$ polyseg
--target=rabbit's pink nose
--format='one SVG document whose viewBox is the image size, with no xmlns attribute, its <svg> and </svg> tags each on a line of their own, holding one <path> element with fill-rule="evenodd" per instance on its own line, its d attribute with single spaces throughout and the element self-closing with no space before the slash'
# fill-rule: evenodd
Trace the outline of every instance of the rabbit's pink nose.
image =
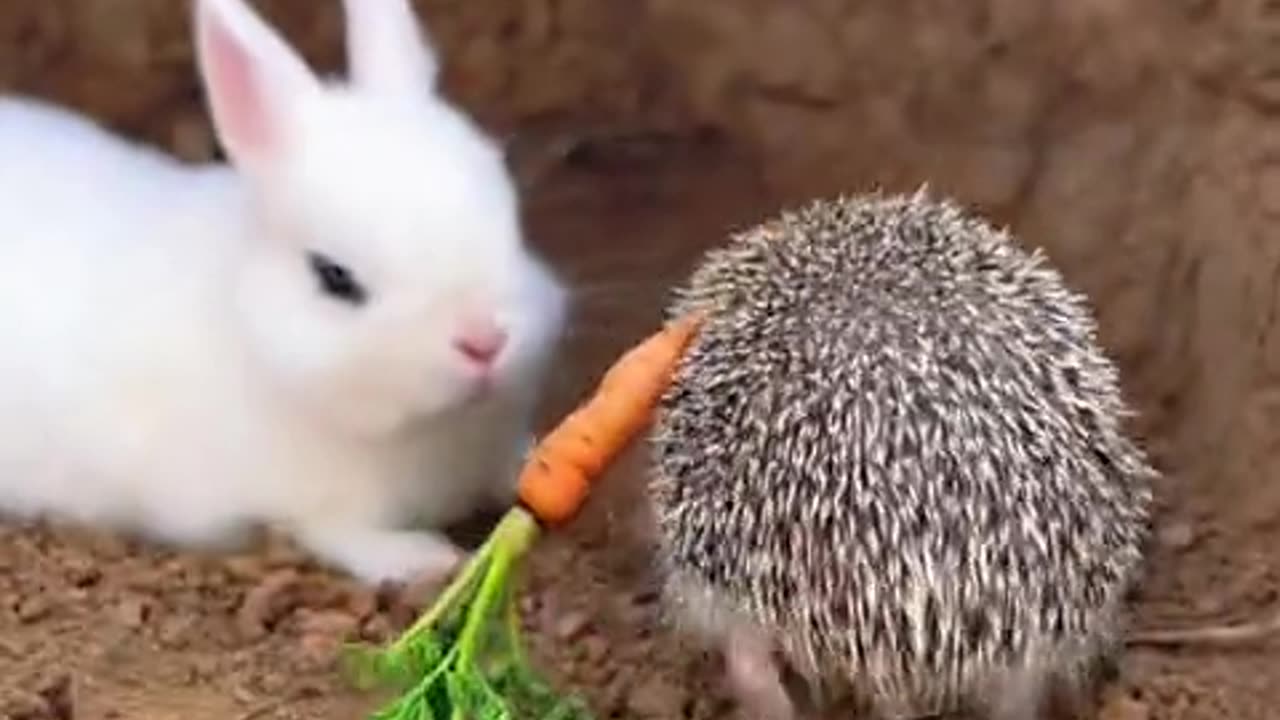
<svg viewBox="0 0 1280 720">
<path fill-rule="evenodd" d="M 504 347 L 507 340 L 507 335 L 503 329 L 491 323 L 477 323 L 466 327 L 454 340 L 454 346 L 462 355 L 472 362 L 479 365 L 488 365 L 492 363 Z"/>
</svg>

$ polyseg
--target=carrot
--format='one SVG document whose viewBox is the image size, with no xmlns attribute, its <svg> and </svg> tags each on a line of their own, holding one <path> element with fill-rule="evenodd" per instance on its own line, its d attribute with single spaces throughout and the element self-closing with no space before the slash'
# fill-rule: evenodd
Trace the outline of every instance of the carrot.
<svg viewBox="0 0 1280 720">
<path fill-rule="evenodd" d="M 347 656 L 347 667 L 359 684 L 383 684 L 400 689 L 400 695 L 372 716 L 370 720 L 417 720 L 423 718 L 527 717 L 572 719 L 590 717 L 576 700 L 559 697 L 531 666 L 523 650 L 512 578 L 521 560 L 546 525 L 563 523 L 574 515 L 585 500 L 591 484 L 647 424 L 701 318 L 700 314 L 680 319 L 633 347 L 611 366 L 587 401 L 580 405 L 538 443 L 518 477 L 520 502 L 509 510 L 428 609 L 396 639 L 383 649 L 356 644 Z"/>
<path fill-rule="evenodd" d="M 591 484 L 647 424 L 653 409 L 668 386 L 679 359 L 701 322 L 701 315 L 691 315 L 674 322 L 632 347 L 609 368 L 590 397 L 538 442 L 522 470 L 518 482 L 520 501 L 544 524 L 557 524 L 569 520 L 585 501 Z"/>
</svg>

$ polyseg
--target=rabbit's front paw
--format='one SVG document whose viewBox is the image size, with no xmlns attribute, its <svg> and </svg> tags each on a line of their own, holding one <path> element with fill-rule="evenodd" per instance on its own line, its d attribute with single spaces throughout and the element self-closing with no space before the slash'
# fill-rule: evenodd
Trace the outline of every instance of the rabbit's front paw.
<svg viewBox="0 0 1280 720">
<path fill-rule="evenodd" d="M 321 559 L 344 570 L 362 582 L 373 586 L 385 581 L 403 582 L 437 578 L 442 579 L 454 571 L 466 555 L 462 550 L 442 535 L 433 532 L 415 531 L 336 528 L 309 529 L 303 535 L 303 543 Z"/>
</svg>

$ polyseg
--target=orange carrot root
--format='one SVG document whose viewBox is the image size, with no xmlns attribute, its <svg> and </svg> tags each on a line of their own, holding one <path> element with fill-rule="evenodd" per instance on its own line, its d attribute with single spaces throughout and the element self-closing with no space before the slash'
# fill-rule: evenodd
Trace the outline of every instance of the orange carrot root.
<svg viewBox="0 0 1280 720">
<path fill-rule="evenodd" d="M 571 519 L 585 501 L 592 483 L 647 425 L 653 410 L 668 386 L 682 354 L 701 323 L 701 315 L 694 315 L 675 321 L 631 348 L 609 368 L 589 398 L 539 441 L 521 472 L 518 482 L 520 500 L 542 523 L 557 524 Z"/>
</svg>

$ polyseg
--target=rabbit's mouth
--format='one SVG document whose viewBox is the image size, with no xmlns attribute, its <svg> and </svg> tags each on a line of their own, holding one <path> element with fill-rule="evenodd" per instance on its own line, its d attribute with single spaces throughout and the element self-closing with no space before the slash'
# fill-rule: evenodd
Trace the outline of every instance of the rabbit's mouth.
<svg viewBox="0 0 1280 720">
<path fill-rule="evenodd" d="M 428 393 L 416 409 L 419 416 L 438 417 L 461 411 L 468 411 L 488 404 L 501 394 L 503 386 L 502 377 L 496 372 L 463 373 L 456 378 L 452 387 L 442 395 L 437 389 Z"/>
<path fill-rule="evenodd" d="M 460 395 L 459 406 L 470 406 L 483 402 L 492 396 L 496 392 L 497 382 L 493 375 L 487 373 L 473 377 L 467 381 Z"/>
</svg>

